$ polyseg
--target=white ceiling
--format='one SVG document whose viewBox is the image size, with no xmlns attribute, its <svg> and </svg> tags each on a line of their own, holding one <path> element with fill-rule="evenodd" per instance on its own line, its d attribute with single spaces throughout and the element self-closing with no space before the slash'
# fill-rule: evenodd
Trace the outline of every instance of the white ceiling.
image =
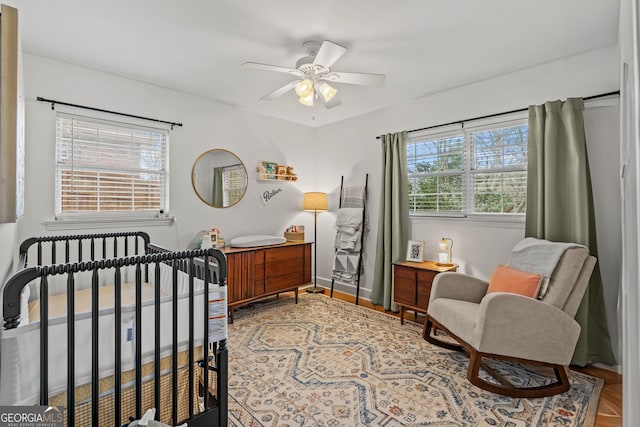
<svg viewBox="0 0 640 427">
<path fill-rule="evenodd" d="M 218 101 L 245 109 L 311 126 L 319 126 L 376 110 L 444 90 L 615 44 L 618 38 L 619 0 L 329 0 L 317 1 L 293 0 L 18 0 L 23 51 L 37 54 Z M 304 40 L 330 40 L 348 48 L 348 52 L 331 67 L 336 71 L 379 73 L 388 75 L 383 88 L 336 85 L 342 98 L 342 106 L 329 110 L 320 105 L 306 107 L 298 103 L 294 93 L 288 93 L 273 101 L 263 101 L 259 98 L 293 79 L 286 74 L 243 68 L 241 64 L 251 61 L 290 67 L 305 53 L 301 46 Z"/>
</svg>

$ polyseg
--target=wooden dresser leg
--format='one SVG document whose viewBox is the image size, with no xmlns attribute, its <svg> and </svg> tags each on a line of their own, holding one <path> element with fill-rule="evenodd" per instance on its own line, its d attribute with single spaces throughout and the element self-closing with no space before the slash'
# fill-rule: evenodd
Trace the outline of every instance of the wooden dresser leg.
<svg viewBox="0 0 640 427">
<path fill-rule="evenodd" d="M 298 293 L 299 291 L 297 287 L 294 292 L 295 296 L 295 304 L 299 303 L 298 302 Z"/>
<path fill-rule="evenodd" d="M 404 323 L 404 306 L 399 306 L 399 313 L 401 325 L 405 324 Z"/>
</svg>

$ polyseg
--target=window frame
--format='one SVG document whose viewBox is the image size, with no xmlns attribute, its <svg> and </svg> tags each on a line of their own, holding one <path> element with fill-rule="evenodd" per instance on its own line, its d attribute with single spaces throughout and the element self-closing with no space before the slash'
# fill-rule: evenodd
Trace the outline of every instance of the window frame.
<svg viewBox="0 0 640 427">
<path fill-rule="evenodd" d="M 103 222 L 107 223 L 133 221 L 137 223 L 161 219 L 165 222 L 169 219 L 173 221 L 169 216 L 170 164 L 170 144 L 169 127 L 150 126 L 134 120 L 116 120 L 98 115 L 93 116 L 68 111 L 58 110 L 56 114 L 55 122 L 54 175 L 54 222 L 63 223 L 83 223 L 89 221 Z M 59 147 L 59 136 L 58 127 L 62 118 L 81 121 L 97 127 L 104 125 L 124 131 L 131 131 L 150 132 L 162 134 L 164 139 L 164 147 L 160 150 L 164 151 L 164 170 L 158 169 L 153 172 L 161 175 L 160 183 L 160 209 L 121 211 L 110 211 L 62 212 L 62 197 L 61 178 L 59 169 L 61 165 Z M 108 173 L 109 169 L 101 166 L 96 168 Z M 110 168 L 114 171 L 121 171 L 117 168 Z"/>
<path fill-rule="evenodd" d="M 411 201 L 411 194 L 409 194 L 409 215 L 411 219 L 428 218 L 467 219 L 486 221 L 507 222 L 525 222 L 526 213 L 474 212 L 474 194 L 473 175 L 480 172 L 474 172 L 473 165 L 473 150 L 471 138 L 471 133 L 484 130 L 501 128 L 522 125 L 528 125 L 528 116 L 526 112 L 519 113 L 468 122 L 425 130 L 410 136 L 407 141 L 407 145 L 427 140 L 456 135 L 462 135 L 464 147 L 462 179 L 462 212 L 436 212 L 416 211 L 412 210 Z M 520 171 L 527 171 L 527 162 L 522 166 L 510 166 L 494 169 L 499 172 Z M 407 171 L 409 180 L 415 175 Z M 433 173 L 428 176 L 438 176 L 443 174 Z M 407 158 L 407 169 L 409 164 L 409 158 Z M 491 169 L 481 169 L 486 172 Z"/>
</svg>

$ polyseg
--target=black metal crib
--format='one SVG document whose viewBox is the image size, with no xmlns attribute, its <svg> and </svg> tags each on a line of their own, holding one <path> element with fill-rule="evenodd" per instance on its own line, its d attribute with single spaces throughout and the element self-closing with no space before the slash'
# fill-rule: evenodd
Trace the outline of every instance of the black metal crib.
<svg viewBox="0 0 640 427">
<path fill-rule="evenodd" d="M 112 425 L 119 427 L 134 419 L 139 419 L 149 407 L 144 403 L 151 401 L 157 412 L 156 418 L 167 415 L 162 421 L 174 425 L 187 421 L 190 427 L 227 425 L 227 359 L 226 334 L 216 342 L 210 342 L 210 293 L 226 285 L 227 268 L 225 255 L 217 249 L 170 251 L 151 243 L 148 233 L 129 232 L 29 238 L 20 245 L 20 269 L 6 283 L 3 290 L 4 329 L 9 330 L 19 327 L 21 320 L 21 293 L 24 287 L 35 283 L 39 284 L 39 337 L 40 405 L 51 405 L 49 384 L 50 366 L 49 353 L 50 341 L 57 338 L 49 336 L 49 283 L 56 275 L 66 277 L 66 316 L 67 374 L 65 420 L 68 426 L 83 425 L 87 418 L 79 418 L 80 404 L 90 418 L 91 425 Z M 113 342 L 114 346 L 113 387 L 108 390 L 110 415 L 105 417 L 105 391 L 101 389 L 100 357 L 103 350 L 100 346 L 100 286 L 106 280 L 113 283 Z M 76 282 L 89 275 L 91 283 L 82 285 L 91 289 L 91 344 L 76 342 Z M 135 314 L 134 331 L 124 330 L 122 325 L 123 269 L 134 274 Z M 76 358 L 91 356 L 90 398 L 76 402 Z M 161 347 L 161 300 L 165 303 L 162 310 L 170 310 L 172 322 L 170 364 L 167 369 Z M 135 378 L 127 381 L 123 373 L 122 346 L 123 334 L 132 333 L 135 350 L 135 366 L 127 372 Z M 179 346 L 178 330 L 179 308 L 184 320 L 184 306 L 188 306 L 188 349 Z M 153 361 L 143 366 L 143 335 L 153 330 Z M 148 315 L 153 317 L 153 324 L 143 324 L 143 284 L 153 289 L 153 298 L 144 302 Z M 170 295 L 161 295 L 160 280 L 170 273 L 172 290 Z M 187 391 L 179 395 L 179 374 L 182 383 L 186 374 Z M 178 285 L 188 282 L 188 294 L 179 294 Z M 196 318 L 196 303 L 202 304 L 202 318 Z M 77 350 L 80 344 L 91 348 L 84 353 Z M 199 340 L 193 335 L 196 328 L 203 332 Z M 171 384 L 170 398 L 162 384 Z M 188 360 L 179 367 L 179 357 Z"/>
</svg>

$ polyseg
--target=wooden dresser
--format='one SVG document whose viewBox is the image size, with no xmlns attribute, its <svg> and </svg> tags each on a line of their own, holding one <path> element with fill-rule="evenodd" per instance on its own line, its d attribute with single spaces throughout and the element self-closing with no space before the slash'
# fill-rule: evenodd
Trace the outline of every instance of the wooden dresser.
<svg viewBox="0 0 640 427">
<path fill-rule="evenodd" d="M 406 308 L 415 312 L 426 313 L 428 306 L 431 290 L 432 282 L 436 275 L 442 272 L 453 271 L 457 271 L 458 265 L 446 266 L 441 266 L 431 261 L 419 262 L 399 261 L 394 263 L 393 269 L 394 277 L 394 301 L 400 308 L 400 316 L 401 324 L 404 324 L 404 312 Z"/>
<path fill-rule="evenodd" d="M 311 243 L 299 242 L 288 242 L 280 245 L 245 248 L 237 248 L 229 247 L 224 250 L 227 257 L 228 272 L 227 276 L 228 296 L 228 303 L 230 318 L 230 322 L 233 322 L 234 309 L 239 306 L 267 296 L 291 291 L 295 292 L 296 304 L 298 295 L 298 287 L 311 282 Z"/>
</svg>

